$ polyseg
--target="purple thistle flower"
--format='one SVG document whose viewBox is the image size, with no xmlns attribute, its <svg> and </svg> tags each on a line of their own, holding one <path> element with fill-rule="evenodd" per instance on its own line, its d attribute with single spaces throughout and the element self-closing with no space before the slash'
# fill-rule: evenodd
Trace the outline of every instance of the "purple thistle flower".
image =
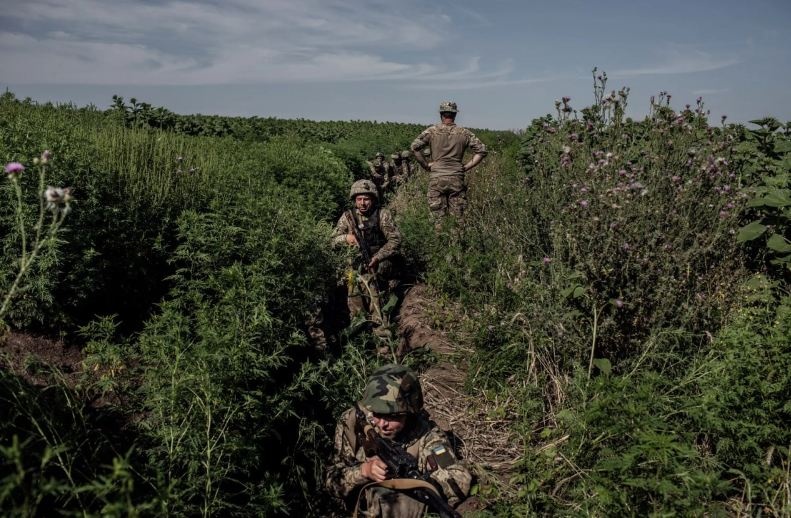
<svg viewBox="0 0 791 518">
<path fill-rule="evenodd" d="M 620 309 L 621 308 L 624 306 L 624 303 L 622 299 L 619 298 L 614 301 L 614 305 L 618 308 Z"/>
<path fill-rule="evenodd" d="M 589 201 L 585 199 L 583 199 L 578 202 L 581 207 L 583 208 L 587 208 L 589 205 Z"/>
<path fill-rule="evenodd" d="M 24 171 L 25 167 L 21 163 L 17 162 L 11 162 L 6 164 L 4 168 L 6 174 L 10 177 L 16 176 Z"/>
<path fill-rule="evenodd" d="M 553 260 L 549 257 L 545 256 L 542 261 L 544 265 L 547 265 L 551 263 L 552 261 Z"/>
</svg>

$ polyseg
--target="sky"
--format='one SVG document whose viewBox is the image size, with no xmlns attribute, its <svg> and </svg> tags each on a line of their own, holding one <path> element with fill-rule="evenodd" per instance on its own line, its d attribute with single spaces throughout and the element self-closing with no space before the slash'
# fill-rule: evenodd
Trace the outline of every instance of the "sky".
<svg viewBox="0 0 791 518">
<path fill-rule="evenodd" d="M 715 124 L 725 114 L 731 123 L 768 116 L 791 121 L 791 0 L 628 0 L 504 0 L 474 1 L 359 0 L 0 0 L 0 87 L 21 98 L 109 108 L 114 94 L 164 107 L 174 112 L 330 120 L 373 120 L 430 124 L 437 121 L 438 103 L 447 99 L 459 104 L 457 123 L 475 128 L 523 129 L 535 118 L 555 111 L 554 101 L 568 95 L 574 108 L 581 109 L 593 102 L 593 67 L 608 74 L 607 90 L 630 87 L 628 115 L 640 119 L 648 113 L 650 97 L 664 90 L 672 95 L 671 104 L 677 111 L 701 97 Z"/>
</svg>

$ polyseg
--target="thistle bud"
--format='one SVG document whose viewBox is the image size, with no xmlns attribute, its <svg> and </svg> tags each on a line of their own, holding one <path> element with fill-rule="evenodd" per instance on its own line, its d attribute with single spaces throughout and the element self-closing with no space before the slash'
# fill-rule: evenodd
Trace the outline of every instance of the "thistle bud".
<svg viewBox="0 0 791 518">
<path fill-rule="evenodd" d="M 44 197 L 47 204 L 47 209 L 53 211 L 60 210 L 61 206 L 65 206 L 64 209 L 68 210 L 68 203 L 72 200 L 71 189 L 68 187 L 64 188 L 48 186 L 44 193 Z"/>
<path fill-rule="evenodd" d="M 24 171 L 24 167 L 21 163 L 17 162 L 11 162 L 6 164 L 4 168 L 5 173 L 7 174 L 9 178 L 13 179 Z"/>
</svg>

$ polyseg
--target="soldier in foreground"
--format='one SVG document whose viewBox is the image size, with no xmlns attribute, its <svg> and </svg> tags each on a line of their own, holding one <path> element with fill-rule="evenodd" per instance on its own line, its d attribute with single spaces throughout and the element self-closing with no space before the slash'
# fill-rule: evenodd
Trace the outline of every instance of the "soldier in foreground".
<svg viewBox="0 0 791 518">
<path fill-rule="evenodd" d="M 443 101 L 439 108 L 441 122 L 424 130 L 410 145 L 416 160 L 429 174 L 428 199 L 429 207 L 437 228 L 441 225 L 444 218 L 450 213 L 458 218 L 462 217 L 467 203 L 465 173 L 478 165 L 487 154 L 486 146 L 470 131 L 454 123 L 458 110 L 455 102 Z M 473 156 L 466 164 L 462 162 L 467 149 L 472 150 Z M 420 152 L 427 147 L 430 149 L 430 161 Z"/>
<path fill-rule="evenodd" d="M 352 209 L 345 211 L 338 221 L 333 233 L 333 246 L 348 246 L 354 252 L 350 255 L 349 266 L 345 275 L 348 291 L 347 303 L 352 318 L 364 312 L 368 314 L 375 334 L 381 337 L 390 337 L 389 323 L 382 309 L 389 281 L 395 278 L 393 260 L 400 248 L 401 235 L 389 210 L 378 206 L 379 193 L 373 182 L 369 180 L 358 180 L 351 186 L 350 197 L 354 205 Z"/>
<path fill-rule="evenodd" d="M 416 373 L 401 365 L 386 365 L 375 371 L 368 381 L 363 397 L 357 404 L 343 414 L 336 428 L 334 459 L 328 470 L 326 484 L 333 495 L 344 500 L 348 508 L 364 512 L 365 517 L 421 517 L 428 509 L 442 517 L 458 517 L 454 509 L 469 493 L 472 477 L 469 471 L 456 457 L 446 436 L 429 417 L 423 408 L 423 395 Z"/>
</svg>

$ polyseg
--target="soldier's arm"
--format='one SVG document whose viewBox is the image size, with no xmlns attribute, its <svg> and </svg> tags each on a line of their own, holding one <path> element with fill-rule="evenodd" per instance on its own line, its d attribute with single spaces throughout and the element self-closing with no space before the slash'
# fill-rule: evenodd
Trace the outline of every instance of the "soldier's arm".
<svg viewBox="0 0 791 518">
<path fill-rule="evenodd" d="M 333 496 L 343 499 L 358 487 L 371 481 L 362 474 L 363 463 L 357 459 L 345 432 L 345 418 L 337 424 L 335 435 L 335 453 L 332 462 L 328 468 L 325 486 Z"/>
<path fill-rule="evenodd" d="M 412 143 L 410 147 L 416 160 L 425 171 L 431 171 L 428 162 L 421 152 L 424 147 L 430 143 L 431 128 L 428 128 L 421 133 Z"/>
<path fill-rule="evenodd" d="M 348 244 L 348 237 L 346 237 L 352 233 L 348 220 L 345 212 L 340 218 L 332 234 L 332 246 L 339 246 Z"/>
<path fill-rule="evenodd" d="M 391 212 L 387 209 L 380 209 L 379 220 L 379 226 L 385 237 L 386 242 L 373 257 L 378 262 L 394 255 L 399 251 L 402 239 L 400 232 L 397 227 Z"/>
<path fill-rule="evenodd" d="M 480 164 L 483 159 L 488 153 L 486 147 L 473 133 L 469 132 L 467 145 L 474 153 L 472 157 L 464 166 L 464 172 L 468 171 Z"/>
<path fill-rule="evenodd" d="M 472 475 L 464 464 L 458 460 L 444 433 L 435 427 L 429 434 L 420 455 L 425 459 L 424 472 L 428 473 L 431 479 L 439 485 L 451 506 L 455 506 L 468 496 L 472 482 Z"/>
</svg>

